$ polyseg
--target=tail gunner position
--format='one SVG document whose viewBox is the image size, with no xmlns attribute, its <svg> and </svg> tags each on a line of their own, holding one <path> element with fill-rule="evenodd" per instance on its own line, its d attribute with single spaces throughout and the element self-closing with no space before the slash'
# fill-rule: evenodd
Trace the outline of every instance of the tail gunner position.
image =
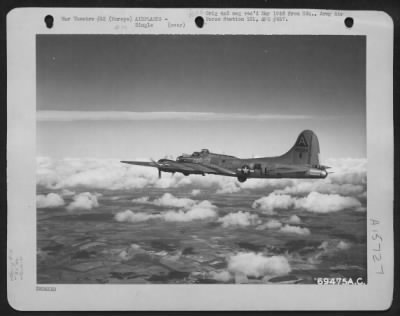
<svg viewBox="0 0 400 316">
<path fill-rule="evenodd" d="M 237 177 L 238 181 L 244 182 L 249 178 L 326 178 L 329 173 L 325 170 L 330 168 L 319 164 L 319 155 L 320 151 L 318 139 L 315 133 L 309 129 L 301 132 L 292 148 L 286 153 L 281 156 L 243 159 L 227 155 L 212 153 L 206 149 L 194 153 L 190 155 L 184 154 L 180 156 L 175 160 L 165 159 L 161 159 L 157 161 L 146 162 L 132 161 L 120 161 L 128 164 L 153 167 L 158 168 L 160 178 L 162 172 L 167 172 L 172 173 L 179 172 L 185 175 L 196 174 L 213 174 L 225 176 Z"/>
</svg>

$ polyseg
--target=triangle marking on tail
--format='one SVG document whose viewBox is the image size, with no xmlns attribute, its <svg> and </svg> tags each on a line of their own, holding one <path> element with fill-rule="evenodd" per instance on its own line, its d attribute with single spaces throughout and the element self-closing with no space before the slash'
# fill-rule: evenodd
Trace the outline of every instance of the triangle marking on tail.
<svg viewBox="0 0 400 316">
<path fill-rule="evenodd" d="M 300 135 L 300 137 L 299 137 L 297 142 L 295 146 L 302 147 L 308 147 L 308 145 L 306 140 L 304 136 L 305 135 Z"/>
</svg>

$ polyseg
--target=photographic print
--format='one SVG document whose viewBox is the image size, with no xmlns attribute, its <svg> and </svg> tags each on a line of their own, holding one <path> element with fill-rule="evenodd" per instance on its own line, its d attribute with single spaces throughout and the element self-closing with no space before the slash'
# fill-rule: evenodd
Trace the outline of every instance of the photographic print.
<svg viewBox="0 0 400 316">
<path fill-rule="evenodd" d="M 366 37 L 337 35 L 120 35 L 38 34 L 36 38 L 36 254 L 37 284 L 291 284 L 367 284 L 367 226 Z"/>
</svg>

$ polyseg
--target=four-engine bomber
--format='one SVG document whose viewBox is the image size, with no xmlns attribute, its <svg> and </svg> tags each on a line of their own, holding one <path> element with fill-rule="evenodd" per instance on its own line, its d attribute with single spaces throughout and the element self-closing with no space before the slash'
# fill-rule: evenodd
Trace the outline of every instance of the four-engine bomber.
<svg viewBox="0 0 400 316">
<path fill-rule="evenodd" d="M 135 165 L 154 167 L 158 169 L 160 178 L 162 172 L 167 172 L 172 173 L 179 172 L 185 175 L 196 174 L 204 175 L 209 174 L 213 174 L 225 176 L 237 177 L 238 181 L 243 182 L 250 178 L 326 178 L 329 173 L 325 170 L 330 168 L 319 164 L 319 156 L 320 150 L 318 138 L 314 132 L 310 130 L 306 130 L 301 132 L 292 148 L 286 153 L 280 156 L 273 157 L 253 158 L 243 159 L 228 155 L 213 153 L 206 149 L 190 154 L 183 154 L 175 160 L 167 159 L 161 159 L 157 161 L 146 162 L 134 161 L 120 161 L 124 163 Z"/>
</svg>

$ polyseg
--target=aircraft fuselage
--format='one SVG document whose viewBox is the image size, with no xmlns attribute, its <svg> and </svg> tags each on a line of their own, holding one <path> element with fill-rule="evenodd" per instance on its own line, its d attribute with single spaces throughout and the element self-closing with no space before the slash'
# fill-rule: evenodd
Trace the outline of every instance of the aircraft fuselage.
<svg viewBox="0 0 400 316">
<path fill-rule="evenodd" d="M 209 153 L 201 157 L 191 157 L 179 156 L 176 161 L 183 164 L 188 163 L 188 165 L 192 164 L 207 165 L 207 166 L 214 165 L 235 172 L 231 176 L 238 177 L 238 180 L 250 178 L 325 178 L 327 173 L 324 167 L 317 165 L 295 165 L 279 157 L 252 158 L 242 159 L 230 156 Z M 217 170 L 214 174 L 220 174 Z M 197 172 L 197 174 L 202 174 L 202 172 Z"/>
</svg>

